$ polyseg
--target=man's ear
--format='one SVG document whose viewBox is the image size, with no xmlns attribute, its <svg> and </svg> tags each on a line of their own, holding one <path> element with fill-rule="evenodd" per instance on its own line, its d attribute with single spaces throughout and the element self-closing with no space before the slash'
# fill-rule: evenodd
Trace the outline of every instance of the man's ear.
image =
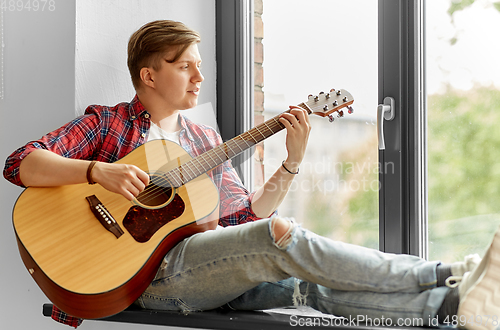
<svg viewBox="0 0 500 330">
<path fill-rule="evenodd" d="M 140 77 L 143 83 L 147 86 L 152 87 L 150 88 L 155 88 L 152 69 L 147 67 L 143 67 L 140 71 Z"/>
</svg>

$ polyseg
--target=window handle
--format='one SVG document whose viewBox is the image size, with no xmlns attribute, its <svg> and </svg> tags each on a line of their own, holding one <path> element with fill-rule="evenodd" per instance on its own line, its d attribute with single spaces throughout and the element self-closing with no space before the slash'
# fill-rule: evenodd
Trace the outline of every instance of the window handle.
<svg viewBox="0 0 500 330">
<path fill-rule="evenodd" d="M 385 150 L 384 132 L 383 128 L 383 124 L 384 120 L 393 120 L 395 116 L 395 102 L 394 98 L 390 97 L 384 97 L 384 104 L 379 104 L 377 110 L 377 122 L 378 142 L 378 146 L 379 150 Z"/>
</svg>

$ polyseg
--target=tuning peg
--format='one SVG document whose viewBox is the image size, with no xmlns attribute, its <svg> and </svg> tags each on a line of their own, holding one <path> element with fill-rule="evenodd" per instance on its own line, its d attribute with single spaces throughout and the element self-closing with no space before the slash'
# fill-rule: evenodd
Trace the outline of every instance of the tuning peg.
<svg viewBox="0 0 500 330">
<path fill-rule="evenodd" d="M 335 120 L 334 116 L 330 114 L 329 116 L 328 114 L 329 122 L 331 123 L 335 121 Z"/>
<path fill-rule="evenodd" d="M 344 117 L 344 113 L 342 110 L 338 112 L 338 118 Z"/>
<path fill-rule="evenodd" d="M 314 99 L 315 102 L 318 102 L 319 101 L 319 97 L 317 96 L 315 96 Z"/>
<path fill-rule="evenodd" d="M 347 96 L 343 98 L 343 102 L 347 102 L 348 101 L 348 97 Z"/>
<path fill-rule="evenodd" d="M 336 99 L 333 103 L 333 106 L 338 106 L 338 102 Z"/>
<path fill-rule="evenodd" d="M 342 94 L 340 89 L 339 91 L 338 89 L 337 94 L 337 95 L 341 95 Z"/>
<path fill-rule="evenodd" d="M 348 106 L 347 109 L 348 107 L 348 113 L 351 114 L 354 112 L 354 108 L 353 110 L 352 106 Z"/>
<path fill-rule="evenodd" d="M 326 93 L 325 97 L 327 98 L 325 99 L 329 99 L 330 97 L 330 93 Z"/>
</svg>

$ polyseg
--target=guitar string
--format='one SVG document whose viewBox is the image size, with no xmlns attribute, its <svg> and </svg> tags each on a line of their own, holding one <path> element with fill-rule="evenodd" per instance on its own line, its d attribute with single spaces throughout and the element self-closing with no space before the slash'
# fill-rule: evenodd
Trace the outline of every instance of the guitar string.
<svg viewBox="0 0 500 330">
<path fill-rule="evenodd" d="M 181 186 L 195 178 L 220 164 L 226 160 L 231 158 L 227 152 L 223 150 L 223 147 L 227 147 L 233 152 L 233 156 L 235 155 L 234 151 L 229 144 L 233 142 L 241 151 L 246 150 L 237 144 L 237 140 L 242 141 L 249 147 L 253 146 L 243 137 L 248 136 L 253 140 L 255 144 L 259 142 L 252 133 L 252 131 L 256 131 L 265 139 L 278 132 L 279 131 L 273 131 L 277 128 L 281 129 L 285 127 L 278 120 L 279 116 L 276 116 L 233 139 L 217 147 L 206 152 L 198 157 L 196 157 L 176 168 L 164 174 L 167 179 L 161 178 L 161 183 L 172 186 L 171 185 L 170 181 L 173 181 L 177 186 Z M 138 197 L 142 195 L 146 195 L 146 198 L 140 200 L 144 202 L 149 202 L 162 195 L 167 188 L 159 186 L 157 183 L 153 182 L 156 187 L 152 188 L 150 184 Z M 194 165 L 197 170 L 197 166 L 193 163 L 195 160 L 202 166 L 203 171 L 198 170 L 197 172 L 192 169 L 190 165 Z M 259 127 L 264 128 L 264 125 L 270 132 L 269 136 L 263 134 Z M 209 165 L 208 169 L 203 166 L 200 161 L 199 158 L 203 159 L 205 163 Z M 222 162 L 218 163 L 211 155 L 212 152 Z M 183 168 L 187 174 L 188 181 L 184 181 Z M 320 108 L 321 105 L 308 106 L 313 109 Z M 220 151 L 227 157 L 224 159 L 217 153 Z M 213 162 L 213 166 L 206 158 L 206 154 Z M 169 174 L 172 174 L 171 179 L 169 180 Z M 180 172 L 181 176 L 180 176 L 175 172 Z M 271 126 L 267 125 L 271 121 Z M 187 172 L 191 170 L 191 175 Z M 239 137 L 242 139 L 237 139 Z"/>
<path fill-rule="evenodd" d="M 196 157 L 178 167 L 162 175 L 167 178 L 162 178 L 158 180 L 151 179 L 154 185 L 148 185 L 145 190 L 138 195 L 137 200 L 145 204 L 152 201 L 156 198 L 162 195 L 167 188 L 159 186 L 158 183 L 172 186 L 170 181 L 172 181 L 179 186 L 180 186 L 188 182 L 202 174 L 207 172 L 211 168 L 215 168 L 219 163 L 209 154 L 214 153 L 222 162 L 226 161 L 217 154 L 218 151 L 222 151 L 229 160 L 229 154 L 221 148 L 226 145 L 229 149 L 234 150 L 228 145 L 231 142 L 242 151 L 246 149 L 240 146 L 235 139 L 233 139 L 217 147 L 206 152 L 198 157 Z M 259 131 L 264 138 L 266 138 L 278 132 L 278 130 L 274 131 L 274 130 L 279 128 L 281 130 L 284 126 L 278 121 L 277 117 L 270 119 L 271 125 L 265 122 L 254 128 Z M 248 134 L 255 143 L 260 142 L 252 135 L 251 130 L 240 135 L 241 139 L 237 140 L 244 142 L 249 147 L 253 146 L 243 137 Z M 188 181 L 184 181 L 176 172 L 182 172 L 182 170 L 187 168 L 192 171 L 192 175 L 187 175 Z M 190 165 L 194 165 L 192 161 L 196 160 L 202 166 L 204 171 L 198 171 L 198 174 L 191 169 Z M 271 131 L 269 136 L 264 135 L 260 130 L 256 129 L 259 126 L 266 126 Z M 208 170 L 202 165 L 198 158 L 202 158 L 209 166 Z M 205 155 L 208 155 L 213 162 L 213 166 L 208 160 L 207 162 Z"/>
<path fill-rule="evenodd" d="M 223 149 L 225 146 L 233 152 L 233 156 L 236 155 L 230 145 L 231 142 L 242 151 L 245 149 L 238 145 L 237 140 L 242 141 L 249 147 L 253 146 L 246 141 L 245 136 L 249 136 L 253 140 L 255 144 L 259 142 L 253 135 L 252 132 L 258 132 L 265 139 L 277 132 L 273 130 L 277 128 L 282 129 L 284 126 L 278 121 L 279 115 L 267 121 L 242 134 L 238 137 L 227 142 L 183 164 L 179 167 L 165 174 L 168 180 L 160 179 L 165 185 L 171 185 L 169 181 L 172 181 L 178 186 L 179 186 L 195 178 L 201 174 L 209 170 L 200 162 L 199 158 L 203 159 L 205 163 L 209 165 L 209 169 L 212 168 L 231 158 L 228 152 Z M 149 196 L 149 200 L 145 199 L 144 201 L 149 201 L 157 197 L 163 193 L 165 187 L 150 188 L 149 185 L 142 194 L 147 195 L 154 193 L 154 195 Z M 263 133 L 258 127 L 264 128 L 264 126 L 270 131 L 270 135 L 268 136 Z M 313 109 L 320 108 L 322 104 L 316 104 L 314 105 L 307 105 Z M 197 161 L 202 167 L 204 171 L 200 171 L 193 161 Z M 222 162 L 218 163 L 211 155 L 212 152 Z M 184 176 L 182 170 L 184 170 L 187 175 L 188 181 L 183 180 Z M 207 154 L 213 162 L 213 166 L 206 158 Z M 221 158 L 221 155 L 217 152 L 222 152 L 226 158 Z M 198 171 L 193 170 L 191 166 L 194 166 Z M 180 177 L 176 172 L 180 172 L 181 176 Z M 271 128 L 267 123 L 271 122 Z M 170 180 L 168 174 L 172 174 Z M 188 174 L 190 170 L 192 174 Z M 154 181 L 156 187 L 158 186 Z M 180 179 L 180 182 L 176 179 Z"/>
<path fill-rule="evenodd" d="M 161 195 L 169 187 L 162 187 L 158 185 L 158 182 L 162 183 L 166 186 L 171 186 L 171 181 L 173 181 L 178 187 L 185 183 L 182 177 L 177 177 L 181 180 L 178 183 L 175 177 L 169 179 L 169 173 L 173 174 L 179 171 L 185 167 L 190 170 L 191 170 L 192 174 L 187 182 L 203 173 L 208 171 L 201 163 L 198 158 L 201 157 L 196 157 L 185 163 L 179 167 L 164 174 L 167 179 L 161 177 L 155 182 L 153 179 L 152 181 L 156 187 L 152 189 L 150 184 L 141 195 L 148 195 L 146 199 L 141 199 L 142 201 L 147 202 L 151 201 Z M 255 143 L 259 143 L 252 134 L 251 131 L 254 130 L 258 131 L 265 139 L 278 132 L 273 130 L 277 128 L 281 129 L 284 127 L 278 120 L 278 116 L 270 120 L 259 125 L 250 131 L 239 136 L 248 135 L 254 140 Z M 222 149 L 222 147 L 229 147 L 235 156 L 234 150 L 230 147 L 229 143 L 232 142 L 243 151 L 244 149 L 237 145 L 235 140 L 231 140 L 226 143 L 219 146 L 211 150 L 222 162 L 226 161 L 217 154 L 218 150 L 223 152 L 227 159 L 231 158 L 227 152 Z M 207 153 L 200 155 L 203 160 L 212 168 L 219 164 Z M 204 172 L 198 171 L 199 173 L 195 172 L 189 165 L 196 160 L 203 168 Z M 269 136 L 267 136 L 258 129 L 259 126 L 266 126 L 271 131 Z M 205 154 L 208 154 L 210 158 L 214 161 L 214 165 L 211 165 L 205 158 Z M 239 141 L 245 142 L 249 146 L 250 146 L 245 139 Z M 268 121 L 272 123 L 271 128 L 268 124 Z"/>
<path fill-rule="evenodd" d="M 231 158 L 228 152 L 223 150 L 224 146 L 230 149 L 234 156 L 236 154 L 230 145 L 231 142 L 242 151 L 245 149 L 238 145 L 237 140 L 242 141 L 249 147 L 253 146 L 243 137 L 248 136 L 253 140 L 255 144 L 259 142 L 252 134 L 252 131 L 257 131 L 265 139 L 266 139 L 279 131 L 274 131 L 277 127 L 281 130 L 284 126 L 279 121 L 279 115 L 278 115 L 231 140 L 217 147 L 206 152 L 198 157 L 196 157 L 176 168 L 164 174 L 165 178 L 160 179 L 161 183 L 171 187 L 171 180 L 179 187 L 220 164 L 226 160 Z M 149 199 L 140 199 L 148 202 L 160 196 L 166 188 L 160 186 L 152 180 L 156 188 L 150 188 L 151 184 L 139 195 L 148 195 Z M 316 109 L 320 109 L 323 104 L 322 103 L 318 104 L 308 105 L 306 104 L 311 110 Z M 268 136 L 262 133 L 259 127 L 264 128 L 264 126 L 270 131 L 270 135 Z M 200 171 L 193 161 L 197 161 L 202 167 L 204 171 Z M 218 163 L 211 155 L 212 152 L 222 162 Z M 203 159 L 204 162 L 209 165 L 208 169 L 200 162 L 199 158 Z M 207 154 L 213 162 L 213 165 L 209 163 L 206 158 Z M 183 169 L 187 175 L 188 181 L 184 181 Z M 220 151 L 224 154 L 225 158 L 223 158 L 217 153 Z M 192 170 L 191 165 L 193 165 L 198 171 Z M 346 106 L 342 104 L 337 110 Z M 267 124 L 271 121 L 271 127 Z M 188 170 L 192 171 L 190 176 Z M 180 176 L 175 172 L 180 172 Z"/>
</svg>

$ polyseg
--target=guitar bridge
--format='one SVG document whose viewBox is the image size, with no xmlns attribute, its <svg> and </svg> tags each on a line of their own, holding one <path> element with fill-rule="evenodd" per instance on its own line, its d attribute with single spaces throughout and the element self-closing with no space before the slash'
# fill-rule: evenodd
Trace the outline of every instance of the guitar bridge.
<svg viewBox="0 0 500 330">
<path fill-rule="evenodd" d="M 124 232 L 119 225 L 110 213 L 98 198 L 94 195 L 86 197 L 86 198 L 94 215 L 99 221 L 103 226 L 106 229 L 112 233 L 118 238 L 125 233 Z"/>
</svg>

